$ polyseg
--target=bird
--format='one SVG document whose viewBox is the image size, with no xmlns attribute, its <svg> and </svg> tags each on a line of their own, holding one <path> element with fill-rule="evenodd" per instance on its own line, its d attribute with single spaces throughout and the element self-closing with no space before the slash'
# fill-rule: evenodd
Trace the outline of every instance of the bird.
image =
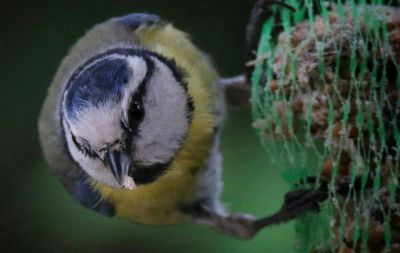
<svg viewBox="0 0 400 253">
<path fill-rule="evenodd" d="M 251 238 L 265 226 L 283 222 L 292 218 L 302 211 L 318 205 L 309 195 L 315 196 L 322 193 L 312 190 L 295 191 L 286 195 L 283 207 L 275 214 L 259 219 L 247 214 L 235 214 L 226 210 L 220 200 L 222 185 L 221 173 L 222 161 L 219 144 L 225 108 L 223 83 L 207 55 L 199 50 L 190 40 L 188 35 L 154 14 L 135 13 L 110 19 L 93 27 L 71 48 L 67 56 L 63 59 L 49 88 L 39 119 L 39 137 L 45 157 L 54 174 L 77 202 L 89 209 L 106 216 L 122 218 L 142 225 L 165 225 L 191 222 L 206 225 L 225 234 L 242 239 Z"/>
</svg>

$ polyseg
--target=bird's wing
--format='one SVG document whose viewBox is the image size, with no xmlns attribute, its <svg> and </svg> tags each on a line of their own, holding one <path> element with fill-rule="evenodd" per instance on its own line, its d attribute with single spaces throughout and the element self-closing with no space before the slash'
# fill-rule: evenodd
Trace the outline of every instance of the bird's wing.
<svg viewBox="0 0 400 253">
<path fill-rule="evenodd" d="M 56 173 L 63 185 L 78 202 L 85 207 L 92 210 L 104 215 L 109 216 L 114 216 L 114 206 L 110 203 L 103 199 L 98 191 L 94 189 L 94 188 L 90 182 L 89 183 L 88 176 L 83 172 L 76 173 L 78 172 L 71 170 L 64 170 L 56 172 Z"/>
</svg>

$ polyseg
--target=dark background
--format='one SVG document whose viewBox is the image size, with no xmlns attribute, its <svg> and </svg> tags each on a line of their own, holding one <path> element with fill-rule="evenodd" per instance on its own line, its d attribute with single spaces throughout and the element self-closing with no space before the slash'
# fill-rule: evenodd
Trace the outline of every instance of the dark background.
<svg viewBox="0 0 400 253">
<path fill-rule="evenodd" d="M 0 252 L 166 252 L 289 252 L 293 243 L 292 223 L 268 228 L 250 241 L 236 240 L 217 233 L 208 228 L 189 224 L 159 228 L 138 226 L 123 220 L 107 218 L 85 209 L 73 201 L 51 173 L 43 159 L 37 137 L 37 118 L 48 87 L 61 60 L 69 48 L 84 32 L 95 24 L 114 16 L 118 16 L 133 12 L 144 12 L 155 13 L 172 22 L 179 28 L 190 34 L 194 43 L 210 55 L 221 74 L 227 76 L 242 73 L 244 62 L 244 30 L 253 1 L 204 0 L 200 1 L 166 0 L 106 1 L 18 1 L 0 5 L 0 127 L 0 158 L 1 164 L 0 187 L 1 199 Z M 221 147 L 224 155 L 224 187 L 223 199 L 231 210 L 245 212 L 260 216 L 274 212 L 280 207 L 282 197 L 287 188 L 277 171 L 269 166 L 266 155 L 252 129 L 250 109 L 229 110 Z"/>
</svg>

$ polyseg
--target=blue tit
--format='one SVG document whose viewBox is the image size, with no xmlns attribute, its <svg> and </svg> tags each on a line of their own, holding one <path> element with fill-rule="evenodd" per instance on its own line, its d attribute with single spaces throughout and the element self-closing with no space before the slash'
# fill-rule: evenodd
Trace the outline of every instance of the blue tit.
<svg viewBox="0 0 400 253">
<path fill-rule="evenodd" d="M 240 238 L 250 238 L 266 225 L 277 222 L 275 216 L 259 220 L 247 215 L 228 213 L 222 206 L 219 199 L 221 191 L 221 158 L 219 143 L 224 107 L 223 92 L 216 71 L 208 58 L 191 43 L 187 35 L 155 15 L 143 14 L 132 14 L 126 16 L 113 18 L 89 30 L 71 49 L 62 62 L 49 89 L 39 120 L 39 134 L 45 157 L 55 174 L 74 198 L 84 206 L 101 214 L 127 219 L 135 223 L 150 225 L 175 224 L 189 222 L 204 224 L 222 232 Z"/>
</svg>

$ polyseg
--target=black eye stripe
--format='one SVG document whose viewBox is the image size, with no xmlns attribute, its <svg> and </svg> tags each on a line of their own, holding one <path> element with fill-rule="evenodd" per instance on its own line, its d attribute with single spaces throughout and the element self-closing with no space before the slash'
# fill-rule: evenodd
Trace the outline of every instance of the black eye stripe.
<svg viewBox="0 0 400 253">
<path fill-rule="evenodd" d="M 146 93 L 147 89 L 147 85 L 153 74 L 155 67 L 153 61 L 146 57 L 142 59 L 144 59 L 147 66 L 147 70 L 145 76 L 139 85 L 138 88 L 132 96 L 131 100 L 127 114 L 128 118 L 128 124 L 129 132 L 135 135 L 137 134 L 138 128 L 141 122 L 145 116 L 145 109 L 143 105 L 143 99 Z"/>
</svg>

